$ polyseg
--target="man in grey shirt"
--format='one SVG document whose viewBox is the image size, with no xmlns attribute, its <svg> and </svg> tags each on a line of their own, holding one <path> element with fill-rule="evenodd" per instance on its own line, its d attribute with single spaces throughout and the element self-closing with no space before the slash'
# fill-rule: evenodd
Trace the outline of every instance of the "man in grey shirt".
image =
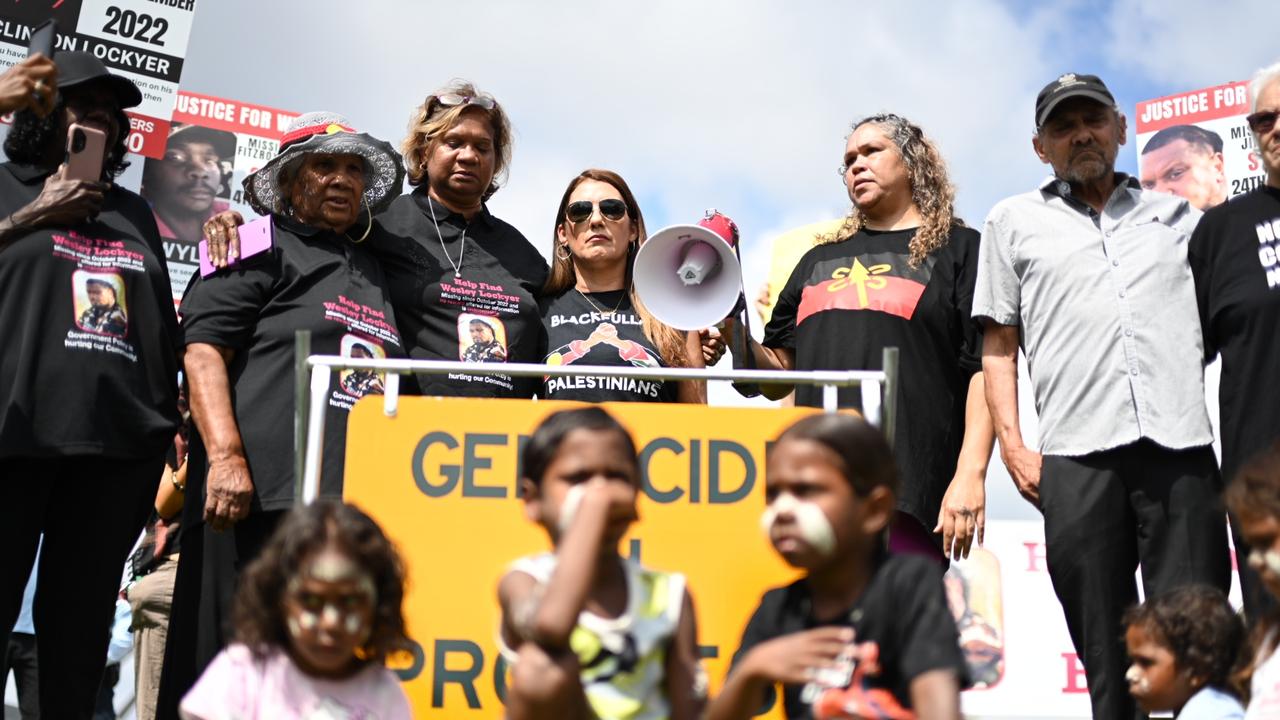
<svg viewBox="0 0 1280 720">
<path fill-rule="evenodd" d="M 1179 197 L 1142 190 L 1136 179 L 1113 170 L 1126 134 L 1125 120 L 1105 84 L 1096 76 L 1067 74 L 1048 84 L 1037 97 L 1034 149 L 1055 172 L 1034 191 L 1004 200 L 991 211 L 982 237 L 973 315 L 986 323 L 983 364 L 987 396 L 1005 464 L 1023 496 L 1040 508 L 1044 516 L 1048 569 L 1088 680 L 1094 718 L 1139 718 L 1125 681 L 1127 662 L 1120 616 L 1138 597 L 1133 575 L 1140 562 L 1147 597 L 1183 584 L 1206 583 L 1227 591 L 1230 572 L 1221 489 L 1203 391 L 1203 345 L 1186 245 L 1200 214 Z M 1017 352 L 1025 350 L 1040 424 L 1040 453 L 1025 446 L 1018 425 Z"/>
</svg>

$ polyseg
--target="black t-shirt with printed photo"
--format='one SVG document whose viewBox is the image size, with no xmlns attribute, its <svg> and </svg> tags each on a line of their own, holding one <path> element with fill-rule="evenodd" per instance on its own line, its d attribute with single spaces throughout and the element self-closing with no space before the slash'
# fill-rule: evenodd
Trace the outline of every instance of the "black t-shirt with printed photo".
<svg viewBox="0 0 1280 720">
<path fill-rule="evenodd" d="M 0 457 L 99 455 L 116 458 L 162 458 L 178 427 L 177 384 L 179 337 L 161 243 L 151 211 L 142 197 L 114 185 L 106 194 L 103 208 L 94 220 L 69 227 L 34 229 L 0 251 Z M 30 165 L 7 163 L 0 166 L 0 217 L 6 217 L 37 198 L 50 172 Z"/>
<path fill-rule="evenodd" d="M 629 296 L 622 290 L 582 294 L 574 288 L 544 302 L 543 321 L 547 334 L 548 352 L 544 361 L 549 365 L 589 365 L 650 368 L 665 367 L 660 351 L 644 333 L 640 318 L 635 312 Z M 547 399 L 598 402 L 677 402 L 677 383 L 625 378 L 578 377 L 547 378 L 540 394 Z"/>
<path fill-rule="evenodd" d="M 255 489 L 252 510 L 286 510 L 294 501 L 295 331 L 310 330 L 313 354 L 402 359 L 404 352 L 387 292 L 382 269 L 367 247 L 330 231 L 319 230 L 276 216 L 272 249 L 205 278 L 194 277 L 180 307 L 187 344 L 206 343 L 235 351 L 228 370 L 236 419 Z M 382 393 L 383 374 L 366 371 L 335 371 L 327 398 L 321 493 L 323 497 L 341 497 L 347 421 L 350 408 L 363 394 Z M 197 488 L 203 493 L 203 467 L 190 471 Z M 376 222 L 369 241 L 382 233 Z"/>
<path fill-rule="evenodd" d="M 1223 477 L 1229 481 L 1246 461 L 1280 437 L 1280 260 L 1280 189 L 1264 186 L 1208 210 L 1199 223 L 1189 243 L 1188 255 L 1195 282 L 1207 356 L 1222 355 L 1222 371 L 1219 390 Z"/>
<path fill-rule="evenodd" d="M 878 672 L 873 674 L 870 668 L 852 674 L 862 692 L 877 689 L 889 691 L 902 707 L 911 709 L 910 684 L 916 677 L 934 670 L 953 670 L 962 687 L 965 683 L 966 669 L 954 620 L 947 604 L 941 569 L 936 562 L 916 555 L 886 555 L 882 555 L 862 595 L 845 611 L 833 618 L 818 618 L 813 615 L 810 589 L 805 578 L 766 593 L 744 631 L 740 645 L 732 660 L 733 668 L 757 645 L 782 636 L 826 626 L 852 627 L 855 632 L 854 643 L 864 652 L 872 642 L 878 654 Z M 783 685 L 786 718 L 813 718 L 810 701 L 803 699 L 805 685 Z M 831 688 L 811 688 L 810 693 L 843 690 L 845 686 L 826 678 Z"/>
<path fill-rule="evenodd" d="M 970 318 L 980 235 L 970 228 L 956 227 L 945 246 L 926 257 L 916 269 L 908 266 L 909 244 L 916 231 L 860 231 L 849 239 L 812 248 L 803 256 L 780 295 L 764 334 L 764 346 L 793 350 L 797 370 L 880 370 L 885 347 L 899 347 L 898 411 L 895 424 L 894 449 L 902 479 L 898 505 L 931 529 L 936 521 L 942 498 L 954 474 L 963 438 L 968 386 L 973 374 L 981 369 L 981 328 Z M 797 405 L 820 406 L 821 387 L 797 386 Z M 839 390 L 839 406 L 861 409 L 861 392 L 856 386 Z"/>
<path fill-rule="evenodd" d="M 505 362 L 538 363 L 543 359 L 546 341 L 536 298 L 549 273 L 546 261 L 519 231 L 483 209 L 470 221 L 429 199 L 424 185 L 397 199 L 378 217 L 390 235 L 369 241 L 385 269 L 391 296 L 410 356 L 419 359 L 501 363 Z M 484 397 L 533 397 L 540 382 L 535 378 L 516 378 L 505 375 L 454 374 L 418 376 L 418 383 L 425 395 Z M 429 212 L 433 207 L 440 235 Z"/>
</svg>

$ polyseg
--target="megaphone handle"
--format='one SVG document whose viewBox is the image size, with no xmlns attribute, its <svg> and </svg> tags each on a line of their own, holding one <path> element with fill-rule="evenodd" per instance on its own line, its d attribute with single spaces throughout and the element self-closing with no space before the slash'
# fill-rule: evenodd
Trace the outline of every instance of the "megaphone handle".
<svg viewBox="0 0 1280 720">
<path fill-rule="evenodd" d="M 733 368 L 738 369 L 754 370 L 758 367 L 750 345 L 751 339 L 751 329 L 749 323 L 749 313 L 743 296 L 741 295 L 733 313 L 736 317 L 739 326 L 734 334 L 733 343 L 734 347 L 730 347 L 733 358 Z M 749 398 L 759 396 L 761 392 L 758 383 L 742 382 L 735 382 L 731 385 L 741 396 Z"/>
</svg>

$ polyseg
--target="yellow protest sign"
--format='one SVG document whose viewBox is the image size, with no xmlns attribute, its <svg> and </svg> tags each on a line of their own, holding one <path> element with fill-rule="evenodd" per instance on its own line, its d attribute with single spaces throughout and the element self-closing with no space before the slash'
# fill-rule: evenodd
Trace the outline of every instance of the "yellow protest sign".
<svg viewBox="0 0 1280 720">
<path fill-rule="evenodd" d="M 418 651 L 396 663 L 418 718 L 500 717 L 506 677 L 495 645 L 499 616 L 495 587 L 509 564 L 518 557 L 547 550 L 551 544 L 541 528 L 525 520 L 517 491 L 518 457 L 524 440 L 546 415 L 576 403 L 541 401 L 403 397 L 396 417 L 385 417 L 381 398 L 365 398 L 354 407 L 349 420 L 344 497 L 376 518 L 398 545 L 410 571 L 405 614 Z M 757 524 L 764 507 L 764 449 L 784 428 L 814 409 L 715 408 L 703 406 L 626 403 L 603 406 L 631 431 L 640 453 L 645 494 L 640 501 L 641 520 L 622 542 L 622 549 L 650 567 L 685 573 L 697 608 L 699 637 L 714 692 L 720 686 L 748 618 L 766 589 L 790 582 L 797 574 L 776 557 Z"/>
<path fill-rule="evenodd" d="M 817 236 L 833 233 L 839 230 L 845 220 L 841 218 L 813 223 L 790 230 L 776 237 L 773 241 L 767 283 L 769 292 L 767 306 L 762 309 L 763 320 L 767 323 L 780 293 L 803 255 L 815 245 Z"/>
</svg>

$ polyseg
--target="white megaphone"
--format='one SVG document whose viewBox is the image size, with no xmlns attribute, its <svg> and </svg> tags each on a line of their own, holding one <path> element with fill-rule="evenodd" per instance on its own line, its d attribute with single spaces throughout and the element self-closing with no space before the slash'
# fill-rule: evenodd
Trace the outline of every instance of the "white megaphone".
<svg viewBox="0 0 1280 720">
<path fill-rule="evenodd" d="M 696 225 L 678 225 L 665 228 L 651 236 L 640 247 L 633 266 L 633 281 L 641 300 L 656 319 L 673 328 L 685 331 L 699 330 L 719 323 L 732 313 L 742 293 L 741 267 L 733 245 L 737 242 L 737 228 L 728 217 L 710 210 L 706 217 Z"/>
</svg>

